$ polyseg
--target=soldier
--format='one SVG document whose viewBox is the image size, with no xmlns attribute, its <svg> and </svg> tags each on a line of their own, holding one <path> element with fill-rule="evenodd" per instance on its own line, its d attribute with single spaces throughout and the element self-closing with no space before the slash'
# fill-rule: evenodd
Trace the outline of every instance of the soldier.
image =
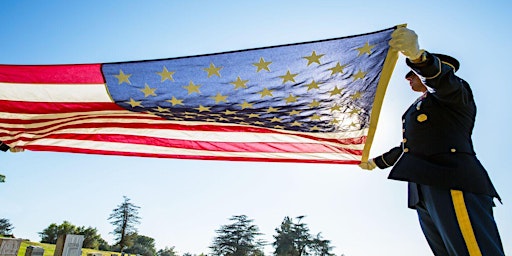
<svg viewBox="0 0 512 256">
<path fill-rule="evenodd" d="M 430 247 L 435 255 L 504 255 L 501 239 L 493 216 L 494 198 L 501 200 L 484 168 L 477 158 L 474 151 L 471 137 L 476 115 L 476 107 L 471 89 L 468 83 L 455 75 L 460 63 L 454 58 L 446 55 L 430 53 L 419 48 L 416 32 L 406 28 L 398 28 L 393 33 L 389 43 L 392 48 L 407 56 L 406 63 L 412 70 L 406 76 L 412 90 L 423 93 L 405 112 L 402 119 L 403 127 L 403 139 L 400 145 L 381 155 L 359 165 L 362 169 L 371 170 L 377 167 L 381 169 L 393 167 L 388 178 L 408 182 L 408 207 L 417 210 L 420 225 Z"/>
</svg>

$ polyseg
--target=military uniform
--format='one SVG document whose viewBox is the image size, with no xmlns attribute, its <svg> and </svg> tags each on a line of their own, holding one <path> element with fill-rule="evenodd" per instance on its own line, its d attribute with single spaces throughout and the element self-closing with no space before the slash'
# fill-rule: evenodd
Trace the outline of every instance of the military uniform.
<svg viewBox="0 0 512 256">
<path fill-rule="evenodd" d="M 451 56 L 426 53 L 426 62 L 415 64 L 406 59 L 408 66 L 425 79 L 424 83 L 433 90 L 428 91 L 412 104 L 402 116 L 402 124 L 403 139 L 400 145 L 386 153 L 373 159 L 378 168 L 393 167 L 388 178 L 391 179 L 409 182 L 409 207 L 417 210 L 424 233 L 435 255 L 474 255 L 475 250 L 486 255 L 503 255 L 502 244 L 492 215 L 493 197 L 501 200 L 484 168 L 477 158 L 473 146 L 471 137 L 476 115 L 476 107 L 471 89 L 468 83 L 454 74 L 455 68 Z M 463 227 L 460 221 L 461 215 L 458 208 L 465 208 L 474 230 L 473 240 L 465 238 L 472 235 L 460 231 Z M 485 204 L 486 212 L 490 211 L 490 217 L 482 221 L 477 220 L 477 209 Z M 458 236 L 460 241 L 450 241 L 449 237 Z M 463 205 L 456 205 L 459 198 Z M 483 229 L 484 235 L 477 234 Z M 488 235 L 492 238 L 481 238 Z M 466 249 L 466 253 L 458 254 Z M 464 245 L 468 248 L 459 248 Z"/>
</svg>

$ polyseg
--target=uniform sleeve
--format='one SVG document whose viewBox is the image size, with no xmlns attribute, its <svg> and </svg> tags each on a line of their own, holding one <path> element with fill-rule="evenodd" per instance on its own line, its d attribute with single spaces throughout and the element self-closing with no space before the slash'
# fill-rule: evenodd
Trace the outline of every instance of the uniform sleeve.
<svg viewBox="0 0 512 256">
<path fill-rule="evenodd" d="M 387 152 L 379 156 L 374 158 L 374 161 L 377 166 L 381 169 L 385 169 L 385 168 L 393 166 L 398 160 L 401 156 L 403 152 L 402 148 L 399 146 L 394 148 L 393 148 Z"/>
<path fill-rule="evenodd" d="M 456 76 L 453 67 L 442 61 L 434 55 L 427 52 L 427 61 L 423 63 L 413 63 L 408 59 L 406 59 L 407 65 L 417 73 L 425 78 L 426 85 L 434 89 L 435 93 L 432 94 L 438 99 L 447 103 L 467 103 L 470 96 L 471 98 L 467 83 L 462 79 Z"/>
</svg>

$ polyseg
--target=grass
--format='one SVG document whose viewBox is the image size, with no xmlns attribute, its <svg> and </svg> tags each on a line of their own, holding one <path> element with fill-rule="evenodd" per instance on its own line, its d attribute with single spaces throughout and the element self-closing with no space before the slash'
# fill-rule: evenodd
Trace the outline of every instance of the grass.
<svg viewBox="0 0 512 256">
<path fill-rule="evenodd" d="M 43 248 L 44 250 L 44 255 L 42 256 L 54 256 L 55 246 L 54 244 L 49 244 L 34 242 L 23 240 L 21 244 L 18 252 L 18 256 L 25 256 L 25 253 L 28 246 L 38 246 Z M 120 256 L 120 253 L 118 252 L 102 251 L 93 249 L 83 248 L 82 249 L 82 256 L 87 256 L 87 254 L 92 253 L 100 253 L 104 256 L 110 256 L 113 254 Z M 124 254 L 129 256 L 131 256 L 128 254 Z"/>
</svg>

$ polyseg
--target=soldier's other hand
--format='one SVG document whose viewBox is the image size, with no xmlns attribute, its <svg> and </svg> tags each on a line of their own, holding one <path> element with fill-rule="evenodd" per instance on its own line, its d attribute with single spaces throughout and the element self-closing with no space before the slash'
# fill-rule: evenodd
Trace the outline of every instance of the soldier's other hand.
<svg viewBox="0 0 512 256">
<path fill-rule="evenodd" d="M 24 150 L 23 148 L 15 146 L 15 147 L 10 148 L 9 151 L 15 153 L 19 152 L 23 152 Z"/>
<path fill-rule="evenodd" d="M 373 159 L 370 159 L 366 162 L 361 162 L 359 165 L 360 168 L 364 170 L 369 170 L 369 171 L 373 170 L 376 166 L 376 165 Z"/>
<path fill-rule="evenodd" d="M 421 57 L 421 55 L 425 50 L 420 50 L 418 42 L 418 36 L 414 31 L 404 27 L 400 27 L 393 32 L 391 36 L 393 38 L 389 41 L 389 45 L 394 49 L 403 53 L 405 56 L 411 60 L 416 60 Z"/>
</svg>

